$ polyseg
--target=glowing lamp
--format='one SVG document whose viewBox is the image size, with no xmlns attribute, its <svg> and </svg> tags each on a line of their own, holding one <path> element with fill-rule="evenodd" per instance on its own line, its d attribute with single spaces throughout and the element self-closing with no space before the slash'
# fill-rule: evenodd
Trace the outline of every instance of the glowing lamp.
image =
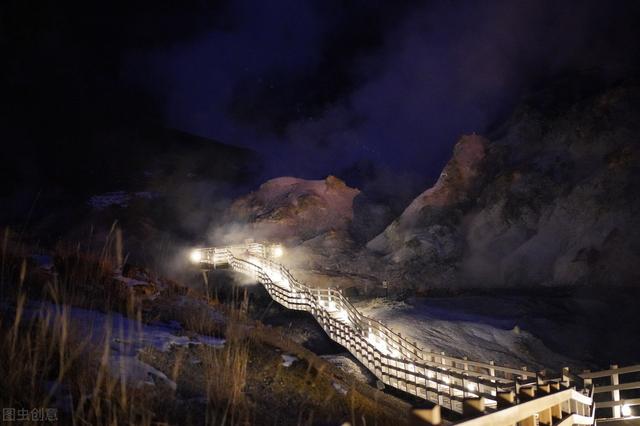
<svg viewBox="0 0 640 426">
<path fill-rule="evenodd" d="M 194 263 L 199 263 L 202 259 L 202 254 L 200 250 L 196 249 L 195 249 L 191 251 L 190 256 L 190 260 Z"/>
<path fill-rule="evenodd" d="M 284 253 L 284 251 L 282 247 L 280 246 L 276 246 L 273 250 L 273 256 L 276 258 L 282 257 Z"/>
<path fill-rule="evenodd" d="M 627 417 L 631 416 L 631 406 L 627 404 L 624 404 L 621 409 L 621 412 L 622 416 Z"/>
</svg>

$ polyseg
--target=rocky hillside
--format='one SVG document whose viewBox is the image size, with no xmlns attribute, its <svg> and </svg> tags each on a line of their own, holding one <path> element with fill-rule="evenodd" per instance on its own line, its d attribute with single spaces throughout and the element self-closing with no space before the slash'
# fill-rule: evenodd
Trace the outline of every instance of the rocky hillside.
<svg viewBox="0 0 640 426">
<path fill-rule="evenodd" d="M 476 135 L 462 137 L 455 147 L 453 155 L 436 183 L 413 201 L 400 217 L 367 244 L 368 251 L 375 253 L 381 275 L 403 286 L 418 288 L 509 286 L 527 287 L 588 284 L 594 285 L 635 286 L 640 280 L 640 218 L 639 177 L 640 87 L 627 85 L 593 95 L 577 97 L 569 102 L 551 90 L 539 94 L 522 105 L 505 125 L 489 141 Z"/>
<path fill-rule="evenodd" d="M 281 177 L 267 181 L 257 190 L 236 200 L 231 206 L 228 212 L 229 218 L 235 221 L 252 223 L 252 235 L 258 235 L 265 238 L 292 239 L 297 241 L 310 239 L 325 233 L 346 230 L 353 217 L 353 199 L 361 191 L 349 187 L 341 180 L 332 175 L 323 180 L 307 180 L 290 177 Z"/>
<path fill-rule="evenodd" d="M 97 128 L 86 134 L 83 148 L 67 152 L 63 146 L 59 147 L 54 134 L 47 150 L 27 149 L 34 141 L 25 136 L 12 145 L 0 170 L 4 184 L 0 188 L 0 225 L 22 233 L 26 241 L 37 241 L 45 247 L 53 247 L 60 239 L 82 241 L 92 234 L 94 243 L 100 245 L 116 221 L 123 234 L 124 252 L 130 259 L 172 273 L 172 265 L 167 259 L 180 258 L 182 247 L 194 246 L 218 219 L 233 197 L 245 192 L 260 170 L 262 160 L 255 152 L 170 129 L 141 125 L 112 128 Z M 61 150 L 54 156 L 48 151 Z"/>
</svg>

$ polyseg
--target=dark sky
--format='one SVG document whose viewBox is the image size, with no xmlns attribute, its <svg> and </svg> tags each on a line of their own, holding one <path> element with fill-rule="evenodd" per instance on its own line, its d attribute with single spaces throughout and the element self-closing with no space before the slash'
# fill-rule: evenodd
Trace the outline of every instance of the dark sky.
<svg viewBox="0 0 640 426">
<path fill-rule="evenodd" d="M 1 111 L 6 122 L 25 124 L 34 121 L 55 130 L 69 126 L 107 126 L 113 123 L 147 121 L 255 150 L 266 156 L 268 177 L 285 174 L 317 178 L 332 173 L 363 179 L 358 175 L 393 174 L 419 179 L 436 177 L 460 134 L 471 132 L 483 133 L 496 122 L 504 119 L 523 95 L 562 74 L 595 69 L 610 81 L 634 75 L 640 56 L 638 29 L 640 1 L 408 1 L 276 0 L 195 1 L 84 2 L 8 0 L 0 8 L 0 46 L 5 53 L 2 75 L 5 98 Z"/>
</svg>

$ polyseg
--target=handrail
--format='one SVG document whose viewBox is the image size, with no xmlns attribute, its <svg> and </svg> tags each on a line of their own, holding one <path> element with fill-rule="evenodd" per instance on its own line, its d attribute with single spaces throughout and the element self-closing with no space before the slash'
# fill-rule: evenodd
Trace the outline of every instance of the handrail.
<svg viewBox="0 0 640 426">
<path fill-rule="evenodd" d="M 555 407 L 565 405 L 570 401 L 581 404 L 589 408 L 589 415 L 587 416 L 582 413 L 571 413 L 571 420 L 568 418 L 559 424 L 578 424 L 593 424 L 593 413 L 591 409 L 593 403 L 592 398 L 582 394 L 572 388 L 561 391 L 537 398 L 479 417 L 455 424 L 461 426 L 502 426 L 513 425 L 526 419 L 534 417 L 540 413 Z M 580 416 L 585 419 L 579 419 Z"/>
<path fill-rule="evenodd" d="M 597 404 L 597 409 L 605 409 L 599 413 L 602 418 L 620 419 L 631 415 L 633 406 L 640 405 L 640 398 L 637 398 L 637 391 L 640 390 L 640 381 L 637 380 L 640 372 L 640 364 L 620 368 L 616 365 L 611 365 L 609 369 L 595 372 L 586 371 L 578 375 L 583 379 L 585 384 L 592 384 L 594 388 L 594 392 L 601 395 Z M 625 398 L 625 392 L 627 397 L 632 398 Z"/>
<path fill-rule="evenodd" d="M 596 386 L 595 391 L 597 393 L 601 393 L 608 392 L 616 390 L 622 390 L 635 389 L 640 388 L 640 381 L 634 381 L 636 382 L 631 382 L 614 385 Z"/>
<path fill-rule="evenodd" d="M 339 290 L 332 288 L 312 288 L 297 280 L 288 269 L 268 257 L 268 246 L 258 243 L 223 247 L 200 249 L 200 263 L 216 266 L 227 264 L 234 270 L 250 275 L 260 282 L 275 301 L 287 308 L 310 312 L 330 338 L 343 346 L 383 383 L 435 403 L 437 409 L 441 406 L 463 414 L 478 401 L 482 409 L 473 408 L 474 416 L 481 412 L 485 415 L 458 424 L 467 426 L 512 425 L 521 421 L 528 424 L 537 416 L 556 425 L 593 424 L 596 418 L 596 404 L 593 400 L 593 394 L 611 392 L 613 401 L 597 402 L 597 408 L 614 408 L 614 417 L 620 417 L 621 406 L 640 405 L 640 398 L 620 399 L 619 391 L 640 388 L 639 381 L 618 383 L 619 375 L 640 372 L 640 364 L 595 372 L 585 372 L 576 376 L 563 369 L 562 378 L 544 381 L 537 372 L 454 357 L 423 348 L 387 327 L 381 322 L 363 315 Z M 588 389 L 589 396 L 567 387 L 570 382 L 581 383 L 583 393 Z M 593 379 L 610 377 L 610 385 L 593 385 Z M 538 398 L 531 399 L 538 389 L 541 394 Z"/>
<path fill-rule="evenodd" d="M 618 401 L 614 401 L 598 402 L 597 405 L 598 408 L 613 408 L 618 406 L 627 405 L 640 405 L 640 398 L 632 398 L 628 399 L 622 399 Z"/>
<path fill-rule="evenodd" d="M 595 372 L 586 372 L 578 374 L 581 378 L 585 379 L 589 379 L 607 377 L 611 376 L 615 374 L 625 374 L 629 373 L 640 372 L 640 364 L 636 364 L 638 365 L 634 365 L 620 368 L 604 370 Z"/>
<path fill-rule="evenodd" d="M 484 397 L 489 405 L 497 405 L 496 393 L 515 389 L 518 378 L 531 379 L 538 376 L 535 372 L 453 357 L 425 350 L 376 320 L 368 317 L 358 311 L 340 290 L 312 288 L 300 282 L 282 265 L 266 257 L 266 247 L 258 243 L 201 249 L 200 263 L 216 266 L 227 264 L 233 269 L 252 276 L 260 282 L 275 301 L 288 308 L 310 312 L 333 341 L 342 345 L 378 378 L 385 384 L 444 406 L 456 412 L 462 412 L 462 401 L 468 397 Z"/>
<path fill-rule="evenodd" d="M 364 316 L 352 305 L 350 301 L 343 296 L 341 292 L 330 288 L 328 289 L 321 289 L 321 292 L 328 292 L 333 297 L 340 299 L 340 303 L 344 307 L 356 318 L 362 322 L 366 322 L 377 325 L 382 332 L 396 338 L 398 343 L 402 344 L 406 348 L 411 350 L 418 359 L 425 359 L 424 350 L 392 330 L 377 320 Z M 534 378 L 538 376 L 536 372 L 503 366 L 498 366 L 493 364 L 463 359 L 436 353 L 429 351 L 426 356 L 454 363 L 459 363 L 486 369 L 500 371 L 520 376 Z M 280 269 L 282 274 L 287 276 L 288 280 L 308 289 L 306 285 L 299 283 L 285 267 L 269 259 L 259 259 L 267 263 L 273 268 Z"/>
</svg>

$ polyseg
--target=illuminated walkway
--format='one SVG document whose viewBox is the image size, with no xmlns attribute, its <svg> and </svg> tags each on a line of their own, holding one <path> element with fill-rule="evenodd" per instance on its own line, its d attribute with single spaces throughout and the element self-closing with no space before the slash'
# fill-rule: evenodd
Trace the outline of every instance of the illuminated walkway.
<svg viewBox="0 0 640 426">
<path fill-rule="evenodd" d="M 593 424 L 595 410 L 592 396 L 583 384 L 581 393 L 576 391 L 566 370 L 555 379 L 544 378 L 539 373 L 495 364 L 453 357 L 423 348 L 394 332 L 380 322 L 362 315 L 342 294 L 341 290 L 312 288 L 296 280 L 288 270 L 276 261 L 283 253 L 281 246 L 249 242 L 239 245 L 193 250 L 191 260 L 204 268 L 227 267 L 251 277 L 262 284 L 273 299 L 287 308 L 311 313 L 330 338 L 344 347 L 376 376 L 382 383 L 433 403 L 434 409 L 421 410 L 424 424 L 439 424 L 431 416 L 439 415 L 440 407 L 469 416 L 485 415 L 464 424 L 473 425 L 527 424 L 532 419 L 550 419 L 548 424 Z M 629 409 L 629 404 L 620 401 L 619 392 L 616 402 L 608 406 Z"/>
</svg>

